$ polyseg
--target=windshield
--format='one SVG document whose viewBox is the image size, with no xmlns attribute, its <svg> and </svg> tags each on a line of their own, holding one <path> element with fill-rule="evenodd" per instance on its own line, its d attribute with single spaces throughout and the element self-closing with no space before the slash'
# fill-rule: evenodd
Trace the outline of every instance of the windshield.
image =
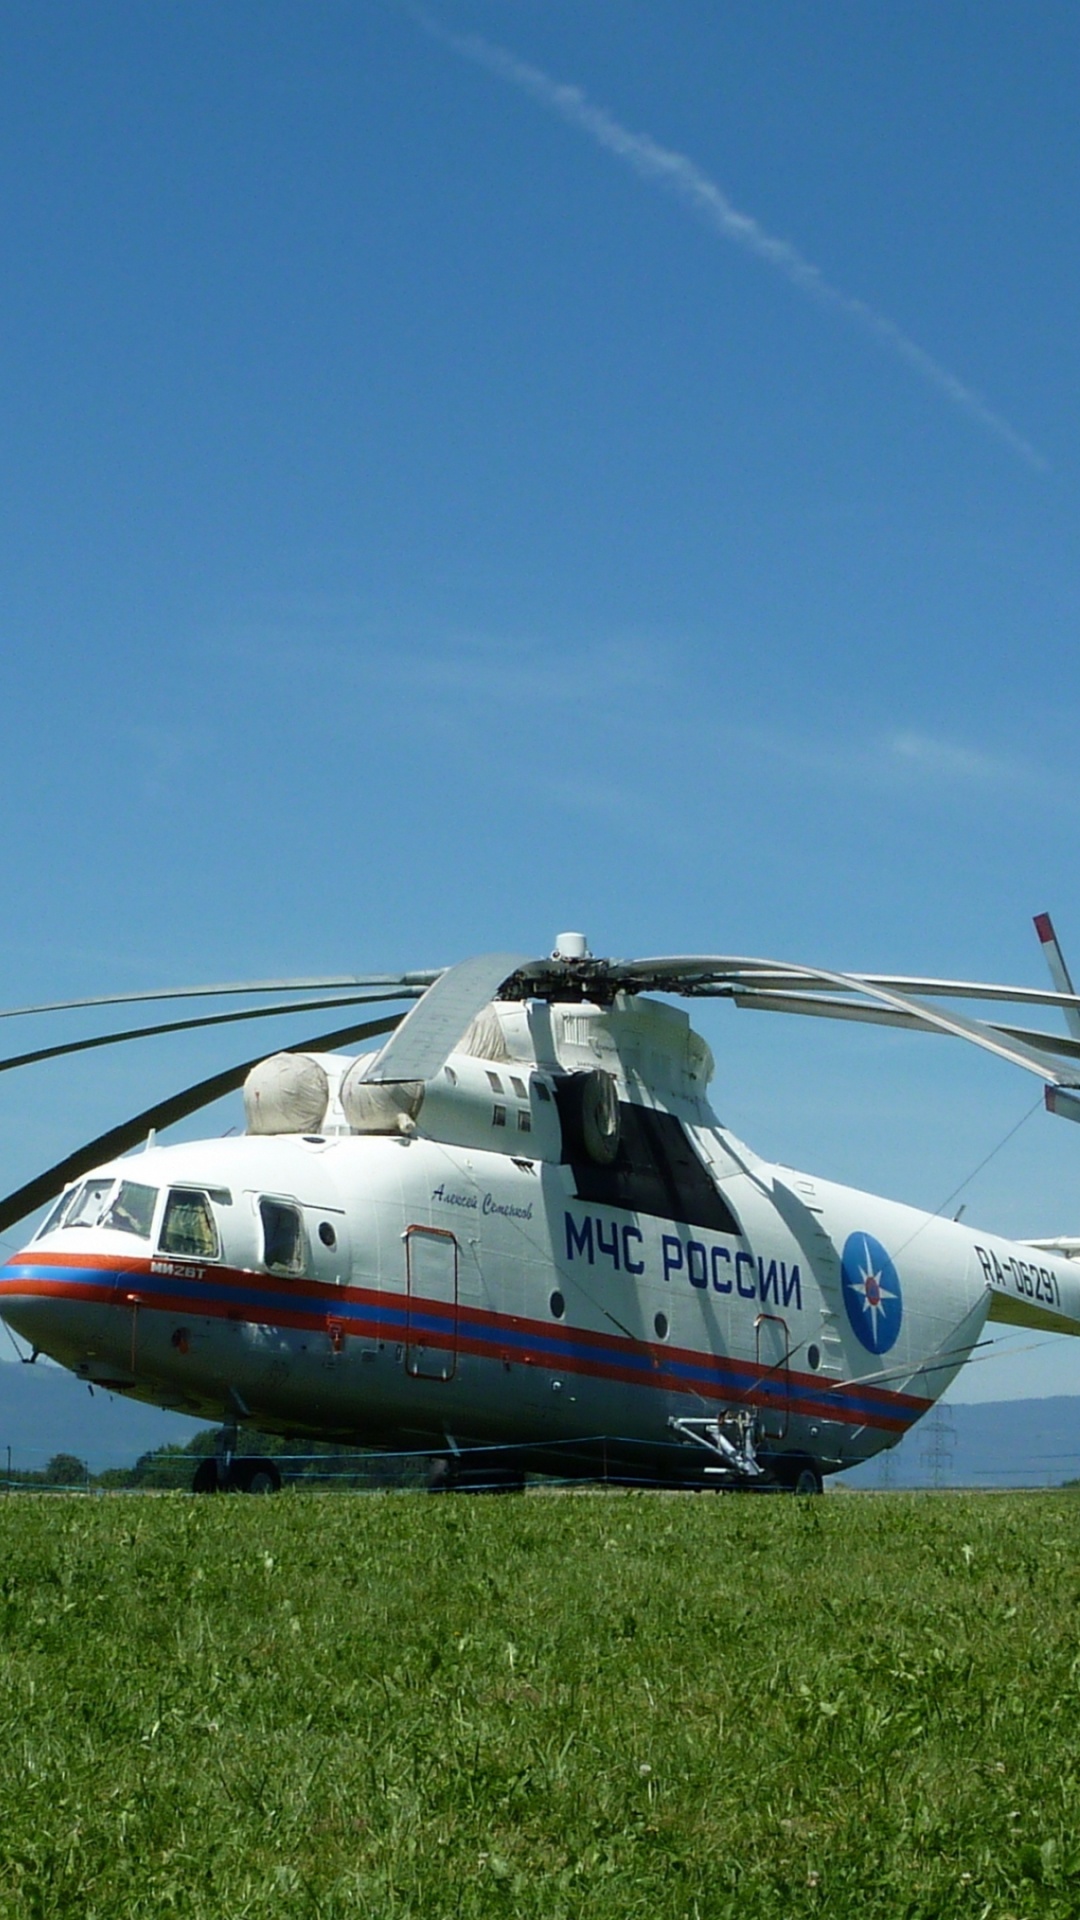
<svg viewBox="0 0 1080 1920">
<path fill-rule="evenodd" d="M 106 1200 L 115 1185 L 114 1177 L 88 1179 L 78 1190 L 62 1219 L 62 1224 L 65 1228 L 97 1226 Z"/>
<path fill-rule="evenodd" d="M 35 1238 L 39 1239 L 59 1228 L 63 1223 L 65 1215 L 71 1206 L 79 1190 L 77 1186 L 68 1189 L 55 1204 L 38 1230 Z"/>
<path fill-rule="evenodd" d="M 149 1238 L 158 1190 L 151 1186 L 133 1182 L 123 1182 L 100 1223 L 102 1227 L 129 1233 L 141 1238 Z"/>
</svg>

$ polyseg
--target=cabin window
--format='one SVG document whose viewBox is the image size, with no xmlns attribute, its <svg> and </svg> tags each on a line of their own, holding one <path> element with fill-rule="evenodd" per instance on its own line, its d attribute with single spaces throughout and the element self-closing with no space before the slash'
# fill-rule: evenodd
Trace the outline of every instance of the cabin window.
<svg viewBox="0 0 1080 1920">
<path fill-rule="evenodd" d="M 516 1096 L 521 1099 L 528 1098 L 526 1086 L 520 1076 L 511 1074 L 510 1077 L 511 1088 Z"/>
<path fill-rule="evenodd" d="M 297 1274 L 303 1272 L 305 1261 L 302 1223 L 298 1209 L 281 1202 L 264 1198 L 258 1202 L 263 1234 L 264 1263 L 269 1271 L 286 1274 Z"/>
<path fill-rule="evenodd" d="M 527 1133 L 531 1131 L 531 1116 L 529 1112 L 524 1110 L 519 1110 L 517 1116 L 517 1122 L 518 1132 Z"/>
<path fill-rule="evenodd" d="M 493 1126 L 505 1128 L 507 1119 L 507 1111 L 504 1105 L 495 1104 L 493 1108 L 492 1119 Z"/>
<path fill-rule="evenodd" d="M 502 1084 L 499 1075 L 495 1072 L 491 1070 L 487 1070 L 487 1079 L 493 1092 L 498 1093 L 503 1093 Z"/>
<path fill-rule="evenodd" d="M 123 1182 L 100 1223 L 102 1227 L 129 1233 L 141 1238 L 149 1239 L 158 1190 L 152 1186 L 134 1182 Z"/>
<path fill-rule="evenodd" d="M 95 1227 L 99 1222 L 105 1201 L 115 1185 L 115 1179 L 111 1178 L 88 1179 L 80 1188 L 63 1220 L 64 1227 Z"/>
<path fill-rule="evenodd" d="M 172 1189 L 167 1200 L 158 1243 L 160 1252 L 205 1260 L 217 1259 L 219 1251 L 217 1231 L 207 1196 L 202 1192 Z"/>
</svg>

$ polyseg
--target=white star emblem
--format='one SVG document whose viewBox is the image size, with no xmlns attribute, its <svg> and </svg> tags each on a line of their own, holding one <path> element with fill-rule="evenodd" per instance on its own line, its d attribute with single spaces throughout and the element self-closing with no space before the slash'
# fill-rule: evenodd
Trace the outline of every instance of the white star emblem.
<svg viewBox="0 0 1080 1920">
<path fill-rule="evenodd" d="M 858 1278 L 849 1280 L 848 1284 L 861 1304 L 863 1313 L 869 1317 L 872 1341 L 877 1344 L 879 1323 L 888 1313 L 887 1302 L 898 1298 L 897 1293 L 884 1284 L 882 1266 L 876 1266 L 870 1252 L 868 1239 L 863 1235 L 863 1259 L 858 1268 Z"/>
</svg>

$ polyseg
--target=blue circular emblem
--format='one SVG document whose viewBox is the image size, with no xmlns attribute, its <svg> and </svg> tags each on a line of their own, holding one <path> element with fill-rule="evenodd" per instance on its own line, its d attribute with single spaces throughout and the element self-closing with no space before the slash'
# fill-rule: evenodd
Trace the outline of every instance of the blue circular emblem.
<svg viewBox="0 0 1080 1920">
<path fill-rule="evenodd" d="M 873 1354 L 884 1354 L 893 1347 L 899 1334 L 903 1312 L 900 1282 L 893 1262 L 880 1242 L 867 1232 L 855 1232 L 848 1237 L 842 1255 L 842 1286 L 844 1302 L 850 1323 L 861 1344 Z"/>
</svg>

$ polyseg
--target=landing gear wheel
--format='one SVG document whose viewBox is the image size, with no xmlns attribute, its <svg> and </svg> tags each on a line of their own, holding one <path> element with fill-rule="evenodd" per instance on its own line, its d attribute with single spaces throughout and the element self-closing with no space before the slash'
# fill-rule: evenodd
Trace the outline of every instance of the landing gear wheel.
<svg viewBox="0 0 1080 1920">
<path fill-rule="evenodd" d="M 525 1490 L 525 1474 L 514 1466 L 492 1464 L 481 1466 L 474 1463 L 463 1463 L 446 1456 L 434 1456 L 429 1463 L 427 1489 L 428 1493 L 519 1493 Z"/>
<path fill-rule="evenodd" d="M 823 1491 L 823 1478 L 817 1463 L 811 1456 L 803 1454 L 793 1454 L 774 1458 L 768 1463 L 772 1487 L 803 1496 L 821 1495 Z"/>
<path fill-rule="evenodd" d="M 455 1477 L 452 1461 L 447 1456 L 435 1456 L 429 1461 L 427 1483 L 427 1491 L 433 1494 L 453 1491 L 455 1486 Z"/>
<path fill-rule="evenodd" d="M 192 1483 L 192 1493 L 197 1494 L 216 1494 L 219 1490 L 218 1472 L 216 1458 L 204 1458 L 199 1464 L 195 1472 Z"/>
<path fill-rule="evenodd" d="M 254 1458 L 243 1462 L 244 1474 L 242 1482 L 237 1481 L 238 1489 L 250 1494 L 264 1495 L 279 1492 L 281 1488 L 281 1476 L 274 1462 L 267 1458 Z"/>
</svg>

